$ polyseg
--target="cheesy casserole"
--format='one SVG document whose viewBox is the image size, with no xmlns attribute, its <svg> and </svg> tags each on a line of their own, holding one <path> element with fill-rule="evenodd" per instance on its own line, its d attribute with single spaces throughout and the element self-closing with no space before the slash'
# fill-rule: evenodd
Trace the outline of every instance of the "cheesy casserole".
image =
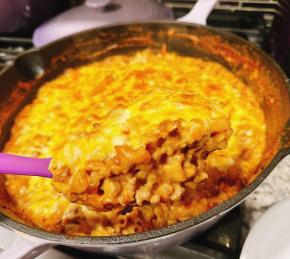
<svg viewBox="0 0 290 259">
<path fill-rule="evenodd" d="M 169 91 L 165 89 L 161 91 L 153 91 L 147 95 L 138 99 L 126 108 L 113 110 L 100 125 L 91 126 L 90 132 L 68 143 L 55 154 L 50 165 L 50 171 L 54 174 L 53 183 L 57 190 L 63 193 L 70 201 L 91 206 L 94 210 L 105 211 L 120 207 L 124 208 L 135 205 L 140 206 L 147 204 L 169 203 L 181 200 L 186 186 L 193 191 L 199 182 L 207 178 L 205 170 L 205 162 L 209 154 L 216 150 L 225 148 L 231 133 L 230 124 L 221 107 L 216 103 L 211 103 L 208 99 L 187 91 L 182 90 Z"/>
<path fill-rule="evenodd" d="M 263 112 L 249 88 L 233 74 L 218 63 L 197 58 L 180 56 L 174 53 L 157 53 L 152 50 L 145 50 L 129 55 L 116 55 L 81 67 L 68 69 L 61 75 L 41 87 L 36 98 L 19 113 L 13 126 L 10 139 L 6 144 L 4 152 L 36 157 L 54 157 L 67 144 L 90 134 L 92 128 L 102 124 L 106 116 L 113 110 L 121 108 L 126 110 L 131 104 L 157 90 L 168 89 L 172 91 L 190 91 L 220 106 L 229 120 L 233 131 L 226 148 L 212 152 L 207 158 L 205 170 L 207 177 L 198 182 L 194 188 L 181 184 L 183 194 L 176 200 L 146 203 L 136 207 L 132 206 L 118 207 L 106 212 L 99 212 L 89 209 L 83 205 L 72 203 L 54 188 L 51 180 L 38 177 L 14 176 L 5 176 L 5 185 L 8 198 L 4 205 L 31 224 L 49 231 L 75 235 L 116 235 L 133 233 L 166 226 L 189 218 L 207 210 L 237 193 L 255 176 L 264 153 L 266 130 Z"/>
</svg>

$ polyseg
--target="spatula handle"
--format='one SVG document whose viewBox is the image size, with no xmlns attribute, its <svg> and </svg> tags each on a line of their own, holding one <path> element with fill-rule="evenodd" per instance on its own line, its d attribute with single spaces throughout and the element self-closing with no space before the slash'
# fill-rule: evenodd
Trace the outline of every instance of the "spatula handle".
<svg viewBox="0 0 290 259">
<path fill-rule="evenodd" d="M 38 176 L 50 178 L 52 177 L 52 175 L 48 168 L 51 158 L 36 158 L 26 157 L 15 155 L 10 154 L 0 153 L 0 174 L 10 174 L 19 175 Z"/>
</svg>

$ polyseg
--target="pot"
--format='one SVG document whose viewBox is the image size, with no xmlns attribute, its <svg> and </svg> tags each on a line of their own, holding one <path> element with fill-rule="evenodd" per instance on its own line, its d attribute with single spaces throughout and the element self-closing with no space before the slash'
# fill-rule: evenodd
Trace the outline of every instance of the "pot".
<svg viewBox="0 0 290 259">
<path fill-rule="evenodd" d="M 38 49 L 27 52 L 16 59 L 14 64 L 7 68 L 0 76 L 1 93 L 0 100 L 1 127 L 0 145 L 3 146 L 9 135 L 9 130 L 16 114 L 22 109 L 24 105 L 31 101 L 42 84 L 62 73 L 66 68 L 77 66 L 101 59 L 117 53 L 125 53 L 149 47 L 160 50 L 166 44 L 168 51 L 174 51 L 183 55 L 203 58 L 219 62 L 241 79 L 252 89 L 265 114 L 267 129 L 267 150 L 261 163 L 259 175 L 253 179 L 251 183 L 230 199 L 201 214 L 179 223 L 162 228 L 135 234 L 119 236 L 93 237 L 70 237 L 60 234 L 50 233 L 27 225 L 15 216 L 5 210 L 0 216 L 1 237 L 5 235 L 8 248 L 0 254 L 0 258 L 33 258 L 55 245 L 64 245 L 89 251 L 122 255 L 127 254 L 136 254 L 156 252 L 182 243 L 212 226 L 227 212 L 239 204 L 254 190 L 259 186 L 283 157 L 290 153 L 290 104 L 288 80 L 276 63 L 268 56 L 248 42 L 234 35 L 226 33 L 204 26 L 178 22 L 152 22 L 132 23 L 94 29 L 73 35 L 62 39 Z M 10 247 L 7 240 L 11 237 Z"/>
<path fill-rule="evenodd" d="M 58 39 L 87 29 L 96 28 L 101 26 L 123 22 L 129 22 L 137 20 L 139 21 L 168 19 L 173 19 L 173 14 L 171 9 L 165 7 L 155 1 L 149 0 L 86 0 L 83 5 L 78 6 L 58 15 L 55 17 L 47 21 L 35 30 L 32 38 L 34 46 L 39 47 Z"/>
</svg>

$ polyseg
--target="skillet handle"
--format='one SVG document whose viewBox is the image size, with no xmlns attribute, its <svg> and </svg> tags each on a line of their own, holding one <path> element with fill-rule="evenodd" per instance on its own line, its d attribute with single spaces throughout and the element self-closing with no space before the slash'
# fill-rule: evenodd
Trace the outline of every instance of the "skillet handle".
<svg viewBox="0 0 290 259">
<path fill-rule="evenodd" d="M 206 25 L 206 21 L 209 15 L 213 9 L 216 4 L 217 4 L 218 0 L 199 0 L 193 7 L 189 13 L 182 17 L 177 19 L 178 21 L 185 22 L 193 23 L 197 24 Z"/>
<path fill-rule="evenodd" d="M 57 245 L 48 241 L 38 238 L 31 237 L 27 235 L 21 233 L 17 233 L 11 229 L 1 224 L 0 225 L 0 249 L 4 248 L 4 251 L 0 252 L 0 259 L 32 259 L 43 253 L 50 248 Z"/>
</svg>

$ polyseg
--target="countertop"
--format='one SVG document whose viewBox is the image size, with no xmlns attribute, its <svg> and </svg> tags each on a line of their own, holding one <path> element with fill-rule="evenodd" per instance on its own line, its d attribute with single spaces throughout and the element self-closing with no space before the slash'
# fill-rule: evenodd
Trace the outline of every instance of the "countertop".
<svg viewBox="0 0 290 259">
<path fill-rule="evenodd" d="M 244 235 L 246 235 L 248 230 L 250 229 L 266 210 L 273 205 L 278 201 L 282 200 L 290 196 L 290 155 L 286 156 L 276 167 L 259 187 L 246 199 L 245 203 L 245 207 L 244 228 L 245 232 Z"/>
</svg>

